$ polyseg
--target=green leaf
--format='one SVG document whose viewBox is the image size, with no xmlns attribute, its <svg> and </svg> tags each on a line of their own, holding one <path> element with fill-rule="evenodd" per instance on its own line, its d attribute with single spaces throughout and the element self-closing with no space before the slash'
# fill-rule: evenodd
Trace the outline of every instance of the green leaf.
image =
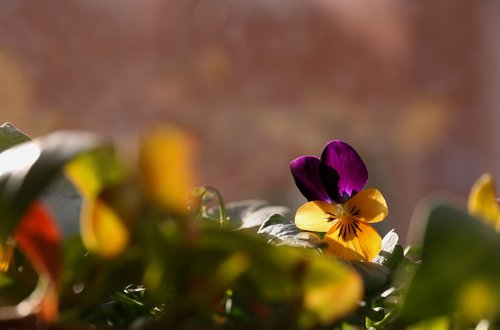
<svg viewBox="0 0 500 330">
<path fill-rule="evenodd" d="M 486 313 L 491 308 L 498 308 L 495 302 L 500 300 L 500 284 L 497 280 L 500 276 L 500 235 L 479 221 L 473 218 L 464 212 L 447 205 L 438 205 L 430 209 L 422 247 L 422 262 L 409 286 L 402 312 L 401 319 L 410 323 L 458 311 L 466 318 L 478 312 L 469 309 L 471 300 L 475 306 Z M 476 299 L 468 293 L 473 292 L 481 292 L 486 292 L 481 299 Z"/>
<path fill-rule="evenodd" d="M 267 202 L 262 200 L 244 200 L 242 201 L 232 202 L 225 205 L 228 218 L 227 221 L 230 228 L 241 229 L 249 229 L 251 228 L 256 229 L 275 215 L 287 216 L 289 208 L 283 206 L 271 205 Z M 209 210 L 209 217 L 216 219 L 220 217 L 218 208 L 214 207 Z"/>
<path fill-rule="evenodd" d="M 151 250 L 149 263 L 146 273 L 147 283 L 156 284 L 152 294 L 157 296 L 164 295 L 168 288 L 176 288 L 171 297 L 176 307 L 164 307 L 169 319 L 175 319 L 177 314 L 199 315 L 216 301 L 221 301 L 229 288 L 233 293 L 232 298 L 235 304 L 246 312 L 255 315 L 263 310 L 275 311 L 267 314 L 264 319 L 258 320 L 263 324 L 274 324 L 271 322 L 286 322 L 280 325 L 286 328 L 285 324 L 294 324 L 295 320 L 309 324 L 328 324 L 353 311 L 361 297 L 363 288 L 361 278 L 354 270 L 337 260 L 321 256 L 309 250 L 269 245 L 261 239 L 250 233 L 212 226 L 202 227 L 196 235 L 198 239 L 187 245 L 179 241 L 171 227 L 166 226 L 163 240 L 153 245 L 164 253 L 160 259 Z M 158 240 L 151 227 L 147 235 L 151 240 Z M 286 316 L 275 314 L 277 306 Z"/>
<path fill-rule="evenodd" d="M 1 152 L 13 146 L 30 140 L 30 138 L 21 131 L 15 127 L 10 123 L 5 123 L 0 126 L 0 152 Z"/>
<path fill-rule="evenodd" d="M 236 295 L 243 286 L 248 294 L 258 292 L 267 300 L 274 301 L 287 301 L 292 302 L 302 297 L 305 311 L 305 323 L 311 317 L 318 322 L 327 324 L 352 310 L 357 305 L 352 303 L 360 298 L 361 292 L 360 279 L 355 272 L 336 260 L 313 253 L 304 253 L 309 250 L 273 246 L 265 243 L 251 235 L 236 231 L 225 231 L 218 228 L 207 228 L 208 232 L 203 236 L 203 243 L 206 249 L 222 249 L 232 253 L 238 251 L 244 253 L 251 265 L 246 273 L 242 274 L 241 285 L 232 289 Z"/>
</svg>

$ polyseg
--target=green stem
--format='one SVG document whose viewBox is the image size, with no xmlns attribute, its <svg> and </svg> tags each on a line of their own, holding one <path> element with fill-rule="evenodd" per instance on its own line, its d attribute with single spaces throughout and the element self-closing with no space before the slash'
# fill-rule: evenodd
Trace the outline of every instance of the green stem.
<svg viewBox="0 0 500 330">
<path fill-rule="evenodd" d="M 124 303 L 128 305 L 135 305 L 143 307 L 144 305 L 143 303 L 137 300 L 131 298 L 122 293 L 118 292 L 115 292 L 111 297 L 117 301 Z"/>
<path fill-rule="evenodd" d="M 225 222 L 228 220 L 227 211 L 225 207 L 225 204 L 223 199 L 222 196 L 218 190 L 211 186 L 203 186 L 204 189 L 208 192 L 216 196 L 218 209 L 219 209 L 219 215 L 220 213 L 219 222 L 222 228 L 223 227 Z"/>
</svg>

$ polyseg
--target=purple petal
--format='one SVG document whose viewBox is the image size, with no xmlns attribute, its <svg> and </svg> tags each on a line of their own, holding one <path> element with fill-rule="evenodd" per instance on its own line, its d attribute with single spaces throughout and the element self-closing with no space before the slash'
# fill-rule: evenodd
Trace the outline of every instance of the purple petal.
<svg viewBox="0 0 500 330">
<path fill-rule="evenodd" d="M 328 143 L 325 148 L 321 156 L 320 174 L 324 187 L 332 199 L 338 203 L 343 203 L 358 192 L 362 190 L 366 183 L 368 178 L 368 172 L 366 167 L 359 155 L 351 146 L 342 141 L 335 140 Z"/>
<path fill-rule="evenodd" d="M 323 186 L 320 174 L 320 160 L 318 157 L 310 156 L 302 156 L 292 161 L 290 165 L 291 172 L 298 188 L 302 194 L 306 197 L 308 201 L 313 201 L 318 200 L 327 202 L 331 202 L 331 199 Z"/>
</svg>

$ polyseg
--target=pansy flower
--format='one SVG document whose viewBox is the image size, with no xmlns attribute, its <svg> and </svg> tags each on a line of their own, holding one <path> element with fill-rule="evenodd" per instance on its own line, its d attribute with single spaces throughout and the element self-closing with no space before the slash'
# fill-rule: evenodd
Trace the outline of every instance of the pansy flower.
<svg viewBox="0 0 500 330">
<path fill-rule="evenodd" d="M 372 260 L 381 251 L 381 238 L 377 232 L 370 224 L 381 221 L 389 214 L 385 199 L 377 189 L 364 189 L 368 178 L 368 170 L 356 151 L 349 145 L 342 141 L 334 140 L 327 144 L 320 158 L 313 156 L 302 156 L 292 161 L 290 166 L 296 185 L 308 201 L 297 210 L 295 217 L 295 224 L 299 229 L 316 232 L 325 232 L 324 240 L 328 244 L 327 253 L 346 260 Z"/>
<path fill-rule="evenodd" d="M 470 192 L 468 200 L 468 213 L 478 218 L 488 225 L 495 229 L 498 232 L 500 232 L 500 209 L 499 202 L 497 198 L 494 180 L 490 173 L 485 173 L 475 182 Z"/>
</svg>

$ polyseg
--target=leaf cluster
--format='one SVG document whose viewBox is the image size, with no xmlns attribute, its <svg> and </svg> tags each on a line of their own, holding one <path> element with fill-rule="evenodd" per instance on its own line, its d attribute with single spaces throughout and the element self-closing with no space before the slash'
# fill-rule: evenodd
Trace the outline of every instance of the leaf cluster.
<svg viewBox="0 0 500 330">
<path fill-rule="evenodd" d="M 500 329 L 500 243 L 499 234 L 450 202 L 442 201 L 429 204 L 416 218 L 423 232 L 416 245 L 403 247 L 395 231 L 385 234 L 380 254 L 371 262 L 347 262 L 323 255 L 325 244 L 320 235 L 299 230 L 291 219 L 290 209 L 258 200 L 225 203 L 220 193 L 211 186 L 198 187 L 186 198 L 187 187 L 192 188 L 189 167 L 189 142 L 179 133 L 168 129 L 143 140 L 138 163 L 125 161 L 109 141 L 93 134 L 74 131 L 57 132 L 32 140 L 10 124 L 0 126 L 0 328 L 33 329 L 332 329 Z"/>
<path fill-rule="evenodd" d="M 76 328 L 91 325 L 96 328 L 165 329 L 315 328 L 330 324 L 351 313 L 362 295 L 362 282 L 356 271 L 336 260 L 331 260 L 307 249 L 269 244 L 264 237 L 291 238 L 302 241 L 298 232 L 293 229 L 286 235 L 276 233 L 274 220 L 284 208 L 272 208 L 265 211 L 252 212 L 253 224 L 246 218 L 235 214 L 241 228 L 230 228 L 223 201 L 219 200 L 219 221 L 211 221 L 215 213 L 211 209 L 207 188 L 200 188 L 194 195 L 189 209 L 172 204 L 182 200 L 182 195 L 164 190 L 161 174 L 155 179 L 143 171 L 156 165 L 149 163 L 158 161 L 167 166 L 180 160 L 170 154 L 169 159 L 157 159 L 165 156 L 145 153 L 138 165 L 128 164 L 117 154 L 110 142 L 92 134 L 79 132 L 58 132 L 32 140 L 18 138 L 22 133 L 8 124 L 2 127 L 7 147 L 0 155 L 1 164 L 6 164 L 0 174 L 0 211 L 3 220 L 0 225 L 1 255 L 4 266 L 0 284 L 0 323 L 20 327 Z M 60 212 L 66 203 L 76 207 L 79 211 Z M 265 221 L 261 236 L 250 230 Z"/>
</svg>

